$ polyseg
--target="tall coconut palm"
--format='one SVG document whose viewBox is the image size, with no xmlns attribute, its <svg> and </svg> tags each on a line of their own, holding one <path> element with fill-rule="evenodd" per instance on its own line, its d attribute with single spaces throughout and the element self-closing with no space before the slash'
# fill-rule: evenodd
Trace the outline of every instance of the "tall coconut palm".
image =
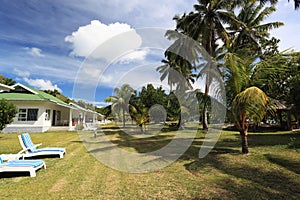
<svg viewBox="0 0 300 200">
<path fill-rule="evenodd" d="M 132 95 L 136 94 L 135 93 L 132 87 L 129 84 L 125 84 L 120 87 L 122 88 L 115 88 L 114 90 L 114 94 L 115 92 L 116 96 L 110 96 L 105 99 L 105 102 L 112 102 L 111 111 L 117 113 L 122 116 L 123 127 L 125 127 L 126 117 L 126 111 L 128 111 L 131 106 L 129 103 L 129 101 Z"/>
<path fill-rule="evenodd" d="M 296 10 L 299 9 L 300 5 L 300 0 L 294 0 L 295 8 Z M 289 1 L 290 0 L 288 0 L 288 1 Z"/>
<path fill-rule="evenodd" d="M 236 3 L 235 1 L 223 0 L 198 0 L 198 4 L 194 5 L 195 12 L 191 12 L 188 14 L 184 14 L 181 18 L 177 17 L 175 19 L 177 23 L 176 29 L 187 35 L 200 43 L 212 58 L 216 58 L 218 46 L 218 41 L 221 41 L 227 45 L 230 43 L 230 36 L 226 29 L 226 25 L 234 24 L 239 22 L 234 14 L 233 9 Z M 204 101 L 203 117 L 202 118 L 203 129 L 208 129 L 207 110 L 207 103 L 208 102 Z M 211 80 L 208 72 L 205 77 L 206 77 L 205 96 L 208 97 L 209 91 L 209 87 Z M 206 67 L 210 68 L 212 63 L 210 61 Z"/>
<path fill-rule="evenodd" d="M 249 121 L 252 121 L 256 123 L 262 122 L 261 121 L 265 115 L 268 108 L 268 105 L 269 99 L 265 93 L 261 90 L 258 88 L 253 86 L 248 88 L 240 93 L 234 98 L 232 106 L 232 111 L 234 119 L 235 124 L 238 129 L 239 130 L 242 142 L 242 153 L 246 154 L 249 153 L 248 146 L 247 136 L 248 132 Z"/>
<path fill-rule="evenodd" d="M 264 4 L 267 2 L 270 2 L 272 4 L 276 3 L 279 1 L 277 0 L 260 0 L 261 3 Z M 295 10 L 299 9 L 300 5 L 300 0 L 294 0 L 294 2 Z M 287 1 L 290 2 L 290 0 Z"/>
<path fill-rule="evenodd" d="M 191 89 L 191 84 L 194 83 L 196 76 L 193 71 L 196 67 L 196 63 L 199 61 L 200 57 L 199 55 L 203 49 L 200 45 L 190 38 L 183 34 L 177 31 L 168 30 L 165 35 L 169 40 L 174 40 L 171 46 L 165 51 L 165 55 L 166 59 L 162 60 L 163 65 L 158 67 L 156 70 L 160 72 L 162 81 L 168 77 L 168 83 L 170 86 L 170 90 L 173 91 L 173 86 L 177 86 L 176 90 L 180 87 L 181 90 L 187 89 L 185 90 Z"/>
<path fill-rule="evenodd" d="M 249 48 L 252 50 L 247 52 L 249 57 L 249 54 L 254 54 L 261 53 L 262 49 L 262 44 L 264 39 L 269 37 L 269 31 L 284 25 L 282 22 L 275 22 L 263 23 L 267 17 L 271 14 L 276 11 L 275 5 L 267 6 L 258 3 L 257 0 L 249 0 L 240 2 L 239 6 L 241 9 L 237 15 L 237 19 L 240 23 L 233 23 L 226 29 L 230 30 L 232 50 L 237 52 L 241 49 Z"/>
<path fill-rule="evenodd" d="M 235 1 L 223 0 L 198 0 L 198 4 L 194 5 L 195 12 L 191 12 L 182 16 L 181 18 L 175 17 L 177 24 L 176 29 L 181 31 L 191 37 L 195 40 L 200 42 L 205 49 L 212 57 L 216 57 L 216 51 L 218 47 L 217 41 L 222 40 L 226 44 L 230 43 L 230 38 L 228 33 L 226 29 L 226 24 L 230 24 L 237 23 L 237 21 L 232 9 L 233 9 Z"/>
<path fill-rule="evenodd" d="M 269 31 L 284 24 L 280 22 L 276 22 L 262 23 L 269 15 L 275 11 L 275 7 L 271 6 L 267 7 L 260 4 L 255 0 L 245 0 L 238 3 L 239 12 L 237 15 L 238 24 L 232 24 L 226 28 L 230 31 L 231 39 L 231 44 L 227 46 L 224 46 L 223 55 L 219 55 L 223 61 L 225 79 L 227 90 L 227 99 L 230 104 L 235 96 L 243 90 L 250 86 L 255 85 L 254 80 L 258 78 L 267 71 L 276 73 L 275 65 L 281 57 L 278 52 L 274 54 L 270 54 L 265 52 L 266 47 L 265 44 L 268 39 Z M 270 42 L 275 38 L 271 38 Z M 262 46 L 265 49 L 262 51 Z M 274 43 L 275 47 L 276 43 Z"/>
</svg>

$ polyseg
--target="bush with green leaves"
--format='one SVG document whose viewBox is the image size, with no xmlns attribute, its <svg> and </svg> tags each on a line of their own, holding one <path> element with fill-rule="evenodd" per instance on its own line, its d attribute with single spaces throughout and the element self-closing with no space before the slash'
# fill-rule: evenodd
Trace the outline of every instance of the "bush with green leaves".
<svg viewBox="0 0 300 200">
<path fill-rule="evenodd" d="M 13 119 L 18 112 L 16 106 L 12 103 L 8 102 L 6 99 L 1 99 L 0 102 L 0 131 L 5 128 L 6 125 L 12 123 L 13 121 Z"/>
</svg>

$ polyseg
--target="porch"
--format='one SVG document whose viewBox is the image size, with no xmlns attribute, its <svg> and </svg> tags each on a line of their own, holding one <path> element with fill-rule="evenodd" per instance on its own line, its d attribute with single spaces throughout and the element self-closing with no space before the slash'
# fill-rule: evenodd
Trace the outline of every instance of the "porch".
<svg viewBox="0 0 300 200">
<path fill-rule="evenodd" d="M 69 126 L 52 126 L 47 130 L 50 131 L 69 131 L 69 129 L 70 131 Z"/>
</svg>

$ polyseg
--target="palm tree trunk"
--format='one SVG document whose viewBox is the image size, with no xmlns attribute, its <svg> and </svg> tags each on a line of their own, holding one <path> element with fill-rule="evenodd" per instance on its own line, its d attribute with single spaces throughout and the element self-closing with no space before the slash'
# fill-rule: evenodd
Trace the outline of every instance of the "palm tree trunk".
<svg viewBox="0 0 300 200">
<path fill-rule="evenodd" d="M 209 98 L 208 96 L 209 88 L 208 90 L 208 85 L 207 83 L 205 88 L 204 103 L 202 116 L 202 120 L 203 130 L 208 130 L 208 118 L 207 114 L 208 98 Z"/>
<path fill-rule="evenodd" d="M 123 127 L 125 127 L 125 110 L 123 108 L 122 112 L 123 110 Z"/>
<path fill-rule="evenodd" d="M 249 153 L 248 146 L 247 131 L 248 130 L 243 129 L 245 130 L 241 130 L 239 131 L 240 133 L 241 138 L 242 142 L 242 152 L 243 154 L 247 154 Z"/>
<path fill-rule="evenodd" d="M 205 100 L 204 104 L 203 113 L 202 114 L 202 118 L 203 130 L 208 130 L 208 121 L 207 117 L 208 119 L 207 112 L 207 103 Z"/>
<path fill-rule="evenodd" d="M 210 79 L 209 72 L 210 74 L 211 63 L 208 63 L 208 67 L 209 69 L 207 73 L 206 74 L 206 78 L 204 97 L 204 105 L 203 109 L 202 118 L 203 130 L 208 130 L 208 114 L 207 116 L 208 111 L 207 110 L 209 98 L 209 89 Z"/>
<path fill-rule="evenodd" d="M 144 133 L 143 124 L 139 124 L 138 127 L 139 125 L 142 135 Z"/>
<path fill-rule="evenodd" d="M 178 120 L 178 124 L 176 126 L 179 130 L 181 126 L 181 114 L 180 112 Z"/>
</svg>

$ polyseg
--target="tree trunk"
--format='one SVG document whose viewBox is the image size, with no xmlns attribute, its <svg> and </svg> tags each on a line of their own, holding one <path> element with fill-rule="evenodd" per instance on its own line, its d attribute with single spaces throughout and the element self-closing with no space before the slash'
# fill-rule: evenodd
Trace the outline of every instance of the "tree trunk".
<svg viewBox="0 0 300 200">
<path fill-rule="evenodd" d="M 180 112 L 178 120 L 178 125 L 177 123 L 176 128 L 180 129 L 181 125 L 181 114 Z"/>
<path fill-rule="evenodd" d="M 296 118 L 297 124 L 296 125 L 296 129 L 299 129 L 300 119 L 300 112 L 296 112 Z"/>
<path fill-rule="evenodd" d="M 280 109 L 278 112 L 278 115 L 280 123 L 280 129 L 283 129 L 284 125 L 283 126 L 282 112 Z"/>
<path fill-rule="evenodd" d="M 204 106 L 203 110 L 202 117 L 203 130 L 208 130 L 208 123 L 207 108 L 207 101 L 205 98 Z"/>
<path fill-rule="evenodd" d="M 249 153 L 248 146 L 247 134 L 247 130 L 240 130 L 240 134 L 242 142 L 242 152 L 243 154 L 247 154 Z"/>
<path fill-rule="evenodd" d="M 123 108 L 122 112 L 123 110 L 123 127 L 125 127 L 125 110 Z"/>
<path fill-rule="evenodd" d="M 139 124 L 140 129 L 142 134 L 144 133 L 143 125 L 141 124 Z"/>
<path fill-rule="evenodd" d="M 209 75 L 210 71 L 211 65 L 209 62 L 208 67 L 209 69 L 207 73 L 206 74 L 206 78 L 204 97 L 204 103 L 202 117 L 203 130 L 208 130 L 208 114 L 207 116 L 208 111 L 207 110 L 209 98 L 209 91 L 210 77 L 210 73 Z"/>
</svg>

